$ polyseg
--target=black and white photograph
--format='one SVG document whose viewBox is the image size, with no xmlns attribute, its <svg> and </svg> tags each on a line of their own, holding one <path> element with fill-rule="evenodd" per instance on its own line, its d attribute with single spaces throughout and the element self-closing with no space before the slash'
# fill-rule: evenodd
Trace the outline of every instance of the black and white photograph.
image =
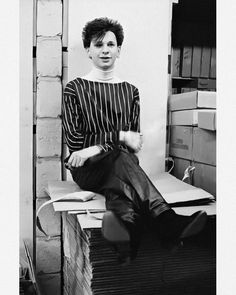
<svg viewBox="0 0 236 295">
<path fill-rule="evenodd" d="M 14 163 L 2 164 L 2 171 L 10 179 L 3 182 L 7 203 L 3 218 L 3 226 L 10 236 L 8 240 L 11 246 L 4 245 L 2 265 L 12 265 L 2 294 L 47 295 L 232 295 L 236 269 L 230 268 L 236 258 L 231 249 L 235 247 L 234 201 L 230 197 L 236 193 L 235 181 L 234 136 L 233 112 L 236 108 L 234 96 L 235 61 L 233 45 L 227 43 L 227 39 L 235 39 L 231 31 L 220 33 L 226 40 L 218 40 L 219 22 L 231 24 L 232 14 L 222 20 L 218 0 L 21 0 L 18 4 L 18 25 L 16 38 L 19 60 L 9 59 L 19 66 L 15 73 L 6 57 L 5 61 L 10 75 L 6 89 L 12 93 L 3 109 L 9 125 L 2 116 L 2 126 L 5 132 L 2 157 Z M 13 97 L 18 95 L 18 109 L 9 111 L 14 104 Z M 2 24 L 4 35 L 13 40 L 11 33 Z M 11 116 L 16 119 L 18 136 L 14 132 Z M 15 273 L 16 289 L 11 289 L 11 279 Z M 19 165 L 17 177 L 12 175 L 15 165 Z M 20 140 L 11 145 L 7 137 Z M 227 282 L 223 289 L 220 283 L 222 276 Z M 230 221 L 222 222 L 221 215 L 228 217 Z M 14 245 L 17 255 L 10 254 Z M 10 234 L 10 224 L 16 233 Z M 225 62 L 227 70 L 220 69 Z M 16 152 L 11 151 L 10 146 L 15 146 Z M 227 11 L 231 10 L 226 0 Z M 222 62 L 222 55 L 228 60 Z M 7 11 L 2 19 L 7 19 Z"/>
</svg>

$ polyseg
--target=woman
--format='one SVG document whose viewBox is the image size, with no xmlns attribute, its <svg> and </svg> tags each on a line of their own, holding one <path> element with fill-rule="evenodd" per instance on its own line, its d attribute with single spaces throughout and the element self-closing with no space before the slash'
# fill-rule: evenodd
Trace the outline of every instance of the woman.
<svg viewBox="0 0 236 295">
<path fill-rule="evenodd" d="M 70 155 L 66 160 L 66 165 L 71 171 L 73 179 L 81 188 L 103 194 L 106 198 L 106 205 L 107 211 L 103 216 L 102 232 L 105 239 L 110 242 L 116 244 L 121 260 L 135 257 L 139 242 L 141 229 L 145 219 L 150 224 L 162 240 L 180 241 L 185 238 L 196 234 L 202 230 L 208 217 L 204 211 L 199 211 L 191 216 L 185 216 L 177 215 L 166 202 L 139 165 L 136 153 L 142 148 L 142 137 L 139 124 L 139 93 L 137 88 L 133 85 L 116 77 L 114 71 L 115 61 L 120 55 L 121 47 L 124 37 L 122 26 L 117 22 L 107 18 L 98 18 L 85 24 L 82 35 L 84 47 L 93 65 L 92 70 L 85 76 L 69 82 L 65 88 L 63 104 L 63 126 Z"/>
</svg>

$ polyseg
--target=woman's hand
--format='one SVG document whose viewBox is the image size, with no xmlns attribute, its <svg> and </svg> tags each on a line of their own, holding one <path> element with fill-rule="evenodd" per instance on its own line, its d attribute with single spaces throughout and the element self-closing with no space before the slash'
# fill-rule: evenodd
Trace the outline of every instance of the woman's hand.
<svg viewBox="0 0 236 295">
<path fill-rule="evenodd" d="M 98 146 L 94 146 L 87 148 L 77 151 L 73 152 L 70 157 L 68 161 L 68 165 L 72 167 L 80 167 L 84 165 L 85 161 L 89 158 L 99 154 L 101 152 L 101 148 Z"/>
<path fill-rule="evenodd" d="M 127 132 L 121 131 L 120 137 L 121 141 L 124 141 L 124 143 L 136 152 L 139 152 L 141 150 L 143 142 L 142 134 L 137 132 L 131 131 L 125 131 Z"/>
</svg>

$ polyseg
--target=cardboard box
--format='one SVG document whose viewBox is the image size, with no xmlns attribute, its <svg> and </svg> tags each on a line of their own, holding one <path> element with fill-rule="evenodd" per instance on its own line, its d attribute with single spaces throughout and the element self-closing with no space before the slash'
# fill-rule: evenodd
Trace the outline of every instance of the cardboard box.
<svg viewBox="0 0 236 295">
<path fill-rule="evenodd" d="M 196 126 L 198 126 L 198 120 L 199 122 L 198 115 L 200 110 L 196 109 L 192 110 L 188 110 L 171 112 L 171 125 Z M 203 113 L 207 113 L 212 111 L 210 110 L 204 110 L 206 109 L 200 111 Z"/>
<path fill-rule="evenodd" d="M 190 46 L 185 46 L 183 49 L 183 54 L 182 58 L 183 56 L 182 65 L 182 77 L 190 77 L 191 73 L 192 56 L 192 47 Z"/>
<path fill-rule="evenodd" d="M 192 147 L 193 135 L 193 127 L 173 126 L 171 126 L 170 145 L 170 155 L 173 156 L 181 158 L 186 159 L 192 160 L 192 153 L 193 145 Z"/>
<path fill-rule="evenodd" d="M 192 77 L 199 77 L 200 75 L 201 60 L 202 48 L 199 46 L 194 46 L 193 48 L 193 52 L 192 69 Z"/>
<path fill-rule="evenodd" d="M 180 53 L 181 51 L 179 47 L 175 48 L 172 48 L 172 70 L 171 72 L 173 77 L 179 77 L 180 73 Z"/>
<path fill-rule="evenodd" d="M 216 92 L 212 91 L 193 91 L 191 92 L 178 94 L 174 94 L 170 96 L 169 103 L 169 110 L 173 111 L 178 110 L 193 109 L 202 108 L 206 108 L 215 109 L 216 107 Z"/>
<path fill-rule="evenodd" d="M 194 129 L 193 127 L 193 143 L 192 141 L 193 149 L 193 153 L 192 151 L 193 159 L 194 161 L 211 165 L 216 166 L 216 132 L 203 129 L 195 127 Z"/>
<path fill-rule="evenodd" d="M 216 78 L 216 48 L 212 48 L 211 51 L 211 60 L 210 73 L 210 77 L 212 78 Z"/>
<path fill-rule="evenodd" d="M 193 175 L 193 182 L 194 186 L 201 188 L 205 190 L 211 194 L 215 196 L 216 196 L 216 167 L 214 166 L 204 164 L 195 162 L 194 161 L 193 165 L 195 168 Z"/>
<path fill-rule="evenodd" d="M 212 111 L 214 110 L 207 112 L 199 111 L 198 114 L 198 127 L 204 129 L 215 131 L 216 129 L 216 111 Z"/>
<path fill-rule="evenodd" d="M 211 48 L 209 47 L 205 47 L 205 45 L 202 49 L 202 53 L 201 66 L 201 71 L 200 76 L 203 77 L 208 78 L 210 74 L 210 70 L 211 56 Z"/>
<path fill-rule="evenodd" d="M 174 167 L 170 174 L 174 175 L 177 178 L 181 180 L 183 179 L 185 170 L 191 165 L 191 161 L 189 160 L 173 157 L 174 163 Z M 192 184 L 192 179 L 190 176 L 190 179 L 188 179 L 187 183 Z"/>
<path fill-rule="evenodd" d="M 198 80 L 197 87 L 198 90 L 203 91 L 204 89 L 208 91 L 209 91 L 210 88 L 212 92 L 213 91 L 216 91 L 216 79 L 199 78 Z"/>
</svg>

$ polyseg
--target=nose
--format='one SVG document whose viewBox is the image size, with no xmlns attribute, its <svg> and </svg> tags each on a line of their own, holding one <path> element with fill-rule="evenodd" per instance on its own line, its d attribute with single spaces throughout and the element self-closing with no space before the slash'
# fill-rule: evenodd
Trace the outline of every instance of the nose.
<svg viewBox="0 0 236 295">
<path fill-rule="evenodd" d="M 109 51 L 109 47 L 105 44 L 102 49 L 103 54 L 107 54 Z"/>
</svg>

